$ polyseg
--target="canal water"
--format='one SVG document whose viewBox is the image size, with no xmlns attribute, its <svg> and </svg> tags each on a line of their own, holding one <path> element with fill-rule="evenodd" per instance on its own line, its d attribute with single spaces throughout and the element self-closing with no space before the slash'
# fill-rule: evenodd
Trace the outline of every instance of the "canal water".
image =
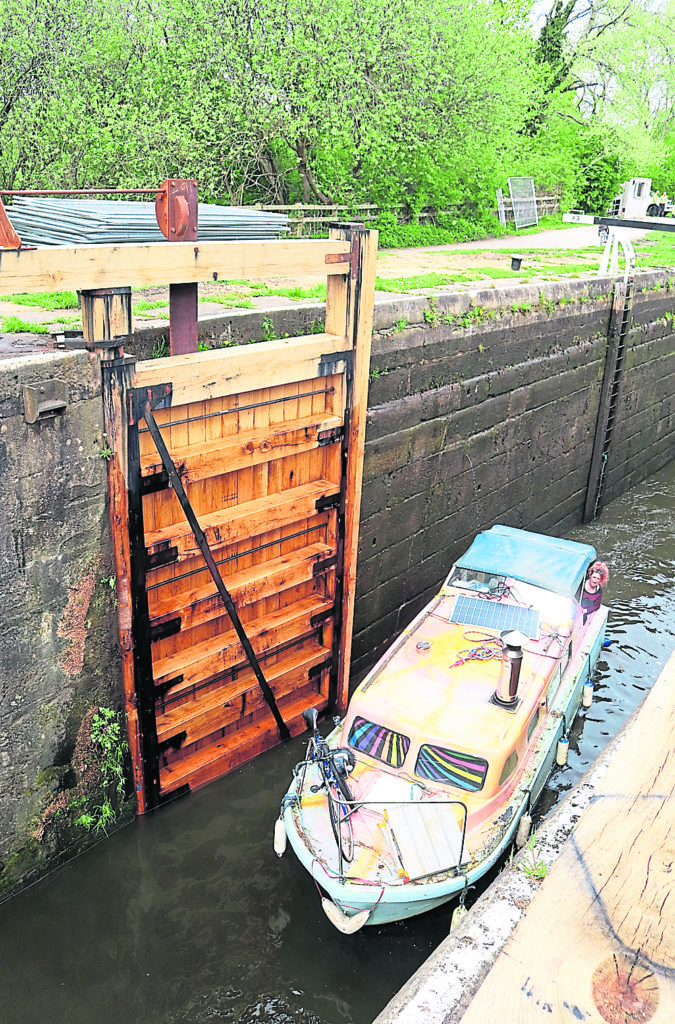
<svg viewBox="0 0 675 1024">
<path fill-rule="evenodd" d="M 416 920 L 363 930 L 350 938 L 337 933 L 324 916 L 314 886 L 289 852 L 278 860 L 272 849 L 273 823 L 293 764 L 300 759 L 304 743 L 296 739 L 225 779 L 123 829 L 0 907 L 0 1024 L 215 1024 L 368 1024 L 448 933 L 451 908 L 441 908 Z M 543 800 L 548 808 L 570 789 L 643 698 L 675 646 L 675 461 L 669 468 L 608 507 L 594 525 L 574 530 L 570 537 L 592 543 L 609 566 L 610 647 L 601 655 L 594 704 L 576 722 L 571 736 L 569 765 L 555 771 Z"/>
</svg>

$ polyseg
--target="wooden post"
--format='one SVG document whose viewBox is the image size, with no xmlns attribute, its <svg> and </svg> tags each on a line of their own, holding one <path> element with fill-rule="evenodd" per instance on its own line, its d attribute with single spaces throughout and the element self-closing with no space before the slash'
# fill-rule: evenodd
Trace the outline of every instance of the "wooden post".
<svg viewBox="0 0 675 1024">
<path fill-rule="evenodd" d="M 86 347 L 99 357 L 102 374 L 103 421 L 107 446 L 111 453 L 107 461 L 108 493 L 116 587 L 122 670 L 127 730 L 138 810 L 141 814 L 146 809 L 142 771 L 142 739 L 137 710 L 133 656 L 132 617 L 132 596 L 128 570 L 130 562 L 129 547 L 127 394 L 134 381 L 136 358 L 123 353 L 123 342 L 133 331 L 131 304 L 131 288 L 111 288 L 80 292 L 82 318 Z"/>
<path fill-rule="evenodd" d="M 133 322 L 131 306 L 131 287 L 107 287 L 80 291 L 80 300 L 84 339 L 87 349 L 97 352 L 104 358 L 115 357 L 123 354 L 123 347 L 126 340 L 133 331 Z"/>
<path fill-rule="evenodd" d="M 353 225 L 340 225 L 330 227 L 330 238 L 351 241 L 351 268 L 348 277 L 328 279 L 326 314 L 326 333 L 345 334 L 352 347 L 352 367 L 348 377 L 348 391 L 345 416 L 343 508 L 339 511 L 343 517 L 343 570 L 341 604 L 341 628 L 337 631 L 339 638 L 337 681 L 335 698 L 336 710 L 343 714 L 348 701 L 354 609 L 365 434 L 369 378 L 378 231 Z"/>
</svg>

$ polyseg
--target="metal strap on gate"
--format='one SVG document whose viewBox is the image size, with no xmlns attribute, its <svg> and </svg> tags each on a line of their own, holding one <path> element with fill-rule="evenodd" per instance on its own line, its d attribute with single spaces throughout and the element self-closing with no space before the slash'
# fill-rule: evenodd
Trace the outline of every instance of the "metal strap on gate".
<svg viewBox="0 0 675 1024">
<path fill-rule="evenodd" d="M 238 614 L 231 596 L 225 585 L 204 533 L 201 528 L 151 410 L 150 401 L 146 400 L 139 405 L 138 414 L 145 418 L 148 428 L 172 487 L 179 502 L 232 622 L 267 703 L 276 721 L 282 740 L 290 739 L 290 732 L 280 713 L 274 694 L 265 678 L 258 660 Z"/>
</svg>

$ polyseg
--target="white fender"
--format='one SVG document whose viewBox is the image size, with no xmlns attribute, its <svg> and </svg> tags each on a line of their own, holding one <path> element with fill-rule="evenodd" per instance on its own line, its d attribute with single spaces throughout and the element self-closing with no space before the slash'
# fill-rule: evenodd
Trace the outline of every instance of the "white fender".
<svg viewBox="0 0 675 1024">
<path fill-rule="evenodd" d="M 515 843 L 518 849 L 522 848 L 526 843 L 529 836 L 532 823 L 532 816 L 528 813 L 524 813 L 519 822 L 516 834 Z"/>
<path fill-rule="evenodd" d="M 462 904 L 459 904 L 453 911 L 451 919 L 451 931 L 457 928 L 463 919 L 467 912 L 467 908 Z"/>
<path fill-rule="evenodd" d="M 556 757 L 556 762 L 558 766 L 562 766 L 566 765 L 568 756 L 569 746 L 569 739 L 566 737 L 561 737 L 557 744 Z"/>
<path fill-rule="evenodd" d="M 274 841 L 273 839 L 274 850 L 278 857 L 280 857 L 285 853 L 287 842 L 287 837 L 283 818 L 278 818 L 275 823 L 274 830 Z"/>
<path fill-rule="evenodd" d="M 338 930 L 344 934 L 353 934 L 366 924 L 371 912 L 370 910 L 362 911 L 350 916 L 344 913 L 336 904 L 324 897 L 323 896 L 321 901 L 323 910 L 330 921 Z"/>
</svg>

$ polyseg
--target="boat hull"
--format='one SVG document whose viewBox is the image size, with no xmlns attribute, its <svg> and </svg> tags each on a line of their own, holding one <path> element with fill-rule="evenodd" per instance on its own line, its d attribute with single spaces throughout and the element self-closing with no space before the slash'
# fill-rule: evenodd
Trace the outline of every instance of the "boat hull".
<svg viewBox="0 0 675 1024">
<path fill-rule="evenodd" d="M 513 812 L 508 824 L 496 840 L 492 849 L 479 862 L 462 865 L 462 869 L 446 876 L 432 880 L 409 880 L 392 884 L 350 880 L 323 864 L 302 830 L 292 786 L 285 801 L 284 820 L 287 836 L 299 861 L 329 898 L 348 919 L 358 914 L 368 914 L 363 924 L 371 926 L 386 924 L 421 914 L 447 903 L 479 880 L 500 861 L 514 841 L 522 816 L 531 811 L 545 786 L 555 761 L 558 741 L 566 732 L 579 710 L 585 685 L 591 682 L 605 636 L 606 614 L 604 608 L 587 634 L 574 669 L 563 680 L 541 741 L 539 754 L 527 775 L 521 781 L 510 802 Z"/>
</svg>

